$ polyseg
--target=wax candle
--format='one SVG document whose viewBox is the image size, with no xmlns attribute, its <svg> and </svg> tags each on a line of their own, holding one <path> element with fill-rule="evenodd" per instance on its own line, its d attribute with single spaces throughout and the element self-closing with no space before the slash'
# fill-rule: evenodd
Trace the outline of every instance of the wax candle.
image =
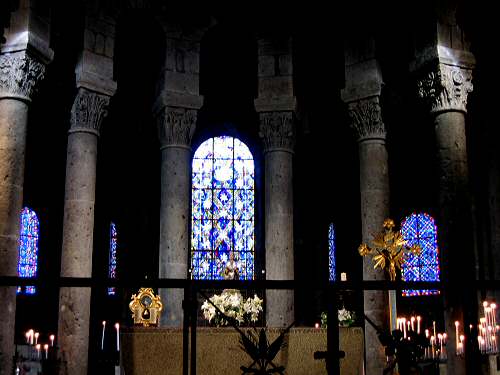
<svg viewBox="0 0 500 375">
<path fill-rule="evenodd" d="M 425 331 L 425 337 L 428 338 L 429 338 L 429 331 L 427 328 Z"/>
<path fill-rule="evenodd" d="M 30 333 L 28 330 L 25 334 L 26 339 L 26 343 L 29 344 L 30 344 Z"/>
<path fill-rule="evenodd" d="M 438 335 L 440 350 L 440 357 L 443 351 L 443 337 L 441 333 L 438 334 Z"/>
<path fill-rule="evenodd" d="M 120 344 L 119 341 L 119 328 L 120 326 L 118 322 L 115 324 L 116 332 L 116 343 L 117 351 L 119 351 Z"/>
<path fill-rule="evenodd" d="M 421 316 L 417 316 L 417 334 L 420 334 L 420 328 Z"/>
<path fill-rule="evenodd" d="M 45 359 L 48 359 L 48 350 L 49 346 L 48 344 L 44 344 L 45 355 Z"/>
<path fill-rule="evenodd" d="M 53 335 L 49 335 L 51 336 L 49 337 L 51 342 L 51 347 L 55 346 L 54 345 L 54 343 L 55 335 L 51 334 Z"/>
<path fill-rule="evenodd" d="M 101 345 L 101 350 L 105 349 L 104 348 L 104 343 L 105 329 L 106 321 L 102 321 L 102 328 Z"/>
<path fill-rule="evenodd" d="M 434 338 L 436 335 L 436 323 L 437 322 L 433 321 L 433 332 Z"/>
<path fill-rule="evenodd" d="M 405 340 L 407 336 L 406 329 L 406 320 L 407 319 L 403 318 L 403 332 Z"/>
<path fill-rule="evenodd" d="M 315 328 L 318 329 L 320 328 L 320 324 L 319 323 L 315 323 Z"/>
<path fill-rule="evenodd" d="M 34 337 L 35 335 L 35 345 L 36 345 L 38 344 L 39 332 L 35 332 Z"/>
<path fill-rule="evenodd" d="M 29 330 L 30 338 L 30 345 L 33 345 L 34 343 L 34 330 L 32 329 Z"/>
<path fill-rule="evenodd" d="M 459 322 L 457 321 L 455 321 L 455 326 L 456 342 L 456 346 L 458 349 L 459 339 Z"/>
<path fill-rule="evenodd" d="M 36 344 L 36 347 L 35 345 L 37 352 L 37 358 L 40 359 L 40 352 L 41 346 L 40 344 Z"/>
<path fill-rule="evenodd" d="M 413 315 L 410 320 L 411 320 L 411 330 L 414 331 L 414 326 L 415 318 Z"/>
</svg>

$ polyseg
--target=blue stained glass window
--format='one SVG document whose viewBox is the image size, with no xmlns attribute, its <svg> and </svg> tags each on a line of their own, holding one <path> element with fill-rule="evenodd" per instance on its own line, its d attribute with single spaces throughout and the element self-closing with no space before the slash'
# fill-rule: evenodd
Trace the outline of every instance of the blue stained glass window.
<svg viewBox="0 0 500 375">
<path fill-rule="evenodd" d="M 26 207 L 21 211 L 20 220 L 19 252 L 18 257 L 18 277 L 36 277 L 38 264 L 38 252 L 39 230 L 39 221 L 35 212 L 27 207 Z M 36 286 L 17 287 L 17 293 L 23 293 L 31 295 L 36 293 Z"/>
<path fill-rule="evenodd" d="M 411 253 L 407 253 L 402 269 L 402 279 L 405 281 L 439 281 L 440 268 L 439 267 L 439 254 L 437 242 L 437 229 L 434 219 L 429 215 L 425 213 L 413 213 L 402 222 L 401 229 L 402 236 L 407 242 L 407 246 L 420 245 L 422 251 L 420 255 L 415 255 Z M 402 296 L 413 296 L 432 295 L 439 294 L 439 290 L 402 290 Z"/>
<path fill-rule="evenodd" d="M 108 278 L 116 278 L 117 258 L 117 232 L 115 223 L 112 222 L 110 225 L 110 233 L 109 256 L 109 263 Z M 107 291 L 108 295 L 115 295 L 116 293 L 115 287 L 109 287 Z"/>
<path fill-rule="evenodd" d="M 335 281 L 336 279 L 336 261 L 335 234 L 335 230 L 334 225 L 332 222 L 329 226 L 328 236 L 329 254 L 329 280 L 331 281 Z"/>
<path fill-rule="evenodd" d="M 222 272 L 229 258 L 230 251 L 234 253 L 234 258 L 238 265 L 240 279 L 254 279 L 254 163 L 252 154 L 246 145 L 236 138 L 224 136 L 209 139 L 202 143 L 195 152 L 192 164 L 192 225 L 191 248 L 191 270 L 193 279 L 223 279 Z"/>
</svg>

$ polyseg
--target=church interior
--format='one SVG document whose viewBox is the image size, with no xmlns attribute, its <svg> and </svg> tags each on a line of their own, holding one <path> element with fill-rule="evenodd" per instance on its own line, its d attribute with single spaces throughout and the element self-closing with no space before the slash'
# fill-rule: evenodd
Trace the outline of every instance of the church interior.
<svg viewBox="0 0 500 375">
<path fill-rule="evenodd" d="M 153 0 L 2 0 L 0 7 L 0 296 L 3 306 L 0 321 L 0 374 L 208 374 L 259 373 L 237 336 L 250 327 L 265 327 L 271 343 L 282 333 L 288 342 L 267 362 L 269 373 L 378 375 L 387 374 L 500 374 L 496 304 L 500 302 L 500 167 L 499 128 L 494 114 L 498 76 L 492 39 L 493 11 L 483 4 L 461 0 L 439 0 L 408 4 L 354 1 L 342 6 L 264 8 L 239 5 L 228 8 Z M 215 309 L 215 295 L 237 300 L 243 310 Z M 133 302 L 140 288 L 152 288 L 146 304 Z"/>
</svg>

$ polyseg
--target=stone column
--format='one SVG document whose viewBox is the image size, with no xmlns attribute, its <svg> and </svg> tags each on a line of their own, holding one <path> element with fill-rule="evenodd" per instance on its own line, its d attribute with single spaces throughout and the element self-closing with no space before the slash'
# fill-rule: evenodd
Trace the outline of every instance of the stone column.
<svg viewBox="0 0 500 375">
<path fill-rule="evenodd" d="M 61 272 L 61 277 L 92 277 L 92 260 L 94 220 L 95 185 L 96 177 L 97 143 L 101 123 L 107 112 L 110 97 L 84 88 L 80 88 L 75 99 L 71 113 L 71 125 L 68 136 L 66 176 Z M 87 368 L 91 288 L 63 287 L 60 290 L 58 335 L 63 363 L 62 373 L 74 375 L 87 375 Z"/>
<path fill-rule="evenodd" d="M 157 119 L 161 149 L 161 193 L 160 216 L 160 261 L 159 278 L 185 279 L 188 275 L 187 271 L 190 239 L 189 234 L 190 207 L 191 169 L 191 139 L 195 129 L 197 114 L 196 109 L 165 106 L 157 115 Z M 181 289 L 160 289 L 160 294 L 164 304 L 164 311 L 161 317 L 161 325 L 180 327 L 183 322 L 182 300 L 185 292 Z"/>
<path fill-rule="evenodd" d="M 382 120 L 379 96 L 373 96 L 348 103 L 348 108 L 352 126 L 357 133 L 359 150 L 360 176 L 361 217 L 362 225 L 362 242 L 370 245 L 374 234 L 381 231 L 383 221 L 389 216 L 389 196 L 388 157 L 385 143 L 386 133 L 384 124 Z M 384 348 L 381 344 L 374 329 L 369 324 L 365 324 L 365 350 L 366 360 L 365 364 L 366 374 L 371 375 L 382 374 L 386 361 Z M 364 310 L 366 315 L 376 324 L 384 330 L 389 330 L 388 297 L 387 291 L 364 291 Z M 384 272 L 378 269 L 374 269 L 371 257 L 363 257 L 363 280 L 385 280 Z"/>
<path fill-rule="evenodd" d="M 476 325 L 475 308 L 475 292 L 456 287 L 457 283 L 462 283 L 466 280 L 475 280 L 474 263 L 473 229 L 467 160 L 465 120 L 467 97 L 472 90 L 472 64 L 460 66 L 438 62 L 429 70 L 425 70 L 418 82 L 419 95 L 429 106 L 435 129 L 440 177 L 439 182 L 438 241 L 440 249 L 441 279 L 444 284 L 444 310 L 447 334 L 449 338 L 447 348 L 449 354 L 447 364 L 447 373 L 457 375 L 472 373 L 474 358 L 470 357 L 468 364 L 462 359 L 455 356 L 455 321 L 459 321 L 462 326 Z M 469 356 L 477 344 L 470 333 L 465 336 L 471 340 L 467 342 L 467 351 Z"/>
<path fill-rule="evenodd" d="M 260 133 L 264 143 L 265 181 L 265 238 L 266 260 L 266 280 L 294 280 L 293 223 L 293 151 L 295 138 L 294 133 L 294 112 L 290 111 L 260 112 Z M 266 290 L 266 321 L 268 327 L 284 327 L 294 321 L 294 290 Z"/>
<path fill-rule="evenodd" d="M 0 276 L 17 276 L 18 242 L 19 236 L 20 216 L 23 200 L 23 192 L 26 136 L 28 117 L 28 108 L 35 86 L 43 78 L 46 65 L 26 51 L 0 54 L 0 222 Z M 14 355 L 14 333 L 16 310 L 16 286 L 6 287 L 0 286 L 0 301 L 2 301 L 4 311 L 0 320 L 0 373 L 10 374 L 12 370 L 12 359 Z"/>
</svg>

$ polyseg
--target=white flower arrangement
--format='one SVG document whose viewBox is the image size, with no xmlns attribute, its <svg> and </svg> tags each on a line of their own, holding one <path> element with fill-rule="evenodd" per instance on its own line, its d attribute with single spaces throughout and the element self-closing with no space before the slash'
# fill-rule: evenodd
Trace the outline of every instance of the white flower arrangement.
<svg viewBox="0 0 500 375">
<path fill-rule="evenodd" d="M 224 315 L 220 314 L 212 304 L 206 299 L 201 308 L 204 318 L 218 326 L 225 326 L 229 323 L 225 316 L 234 318 L 239 325 L 246 322 L 257 322 L 259 314 L 262 310 L 262 304 L 263 300 L 256 295 L 252 298 L 248 297 L 245 301 L 239 291 L 232 289 L 225 289 L 220 295 L 216 294 L 209 299 L 216 306 L 217 306 Z"/>
<path fill-rule="evenodd" d="M 352 311 L 347 310 L 343 306 L 342 309 L 338 310 L 338 318 L 339 326 L 344 327 L 348 327 L 353 325 L 355 321 L 355 313 Z M 322 311 L 321 316 L 321 326 L 325 328 L 327 327 L 327 313 Z"/>
</svg>

